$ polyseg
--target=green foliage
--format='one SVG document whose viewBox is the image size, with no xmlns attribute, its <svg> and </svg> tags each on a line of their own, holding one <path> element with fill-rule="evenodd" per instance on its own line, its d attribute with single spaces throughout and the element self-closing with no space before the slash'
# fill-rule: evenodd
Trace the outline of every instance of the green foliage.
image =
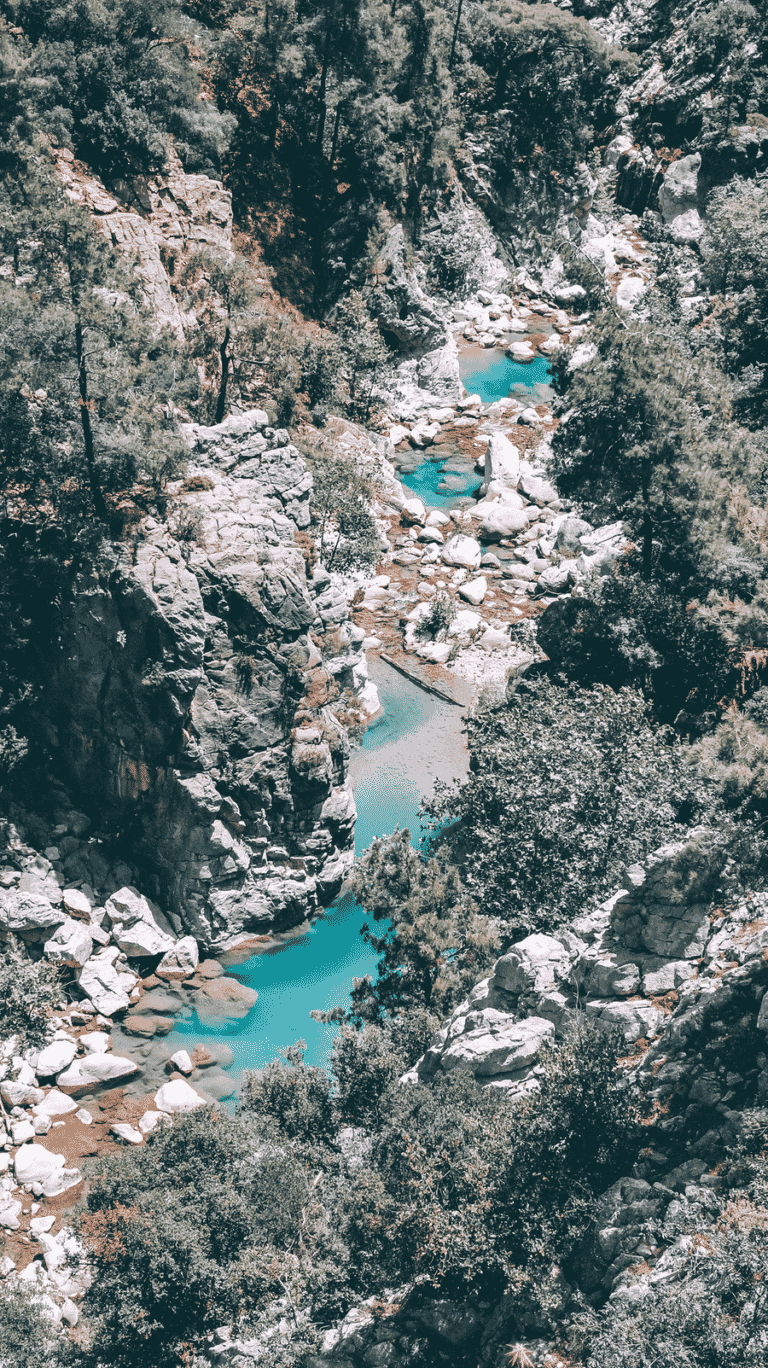
<svg viewBox="0 0 768 1368">
<path fill-rule="evenodd" d="M 323 1256 L 315 1239 L 323 1214 L 311 1210 L 310 1177 L 290 1150 L 263 1136 L 242 1118 L 204 1108 L 156 1128 L 142 1148 L 109 1158 L 90 1189 L 80 1229 L 94 1277 L 84 1304 L 93 1337 L 82 1362 L 134 1368 L 138 1350 L 147 1368 L 166 1368 L 202 1347 L 206 1333 L 219 1324 L 235 1322 L 243 1312 L 256 1313 L 291 1285 L 298 1300 L 313 1279 L 312 1256 L 322 1268 Z M 301 1232 L 305 1247 L 295 1250 Z"/>
<path fill-rule="evenodd" d="M 360 469 L 354 456 L 336 448 L 333 437 L 315 439 L 302 444 L 302 449 L 311 467 L 314 482 L 311 504 L 312 523 L 316 532 L 320 557 L 328 570 L 343 570 L 359 567 L 372 568 L 379 557 L 379 539 L 370 505 L 374 494 L 374 474 Z"/>
<path fill-rule="evenodd" d="M 280 1138 L 318 1144 L 329 1143 L 335 1132 L 335 1115 L 330 1093 L 331 1082 L 326 1070 L 305 1065 L 303 1059 L 307 1046 L 302 1039 L 282 1053 L 284 1061 L 272 1060 L 262 1071 L 246 1072 L 241 1089 L 239 1111 L 246 1114 L 251 1112 L 263 1117 L 269 1117 L 275 1122 Z"/>
<path fill-rule="evenodd" d="M 768 194 L 756 182 L 737 179 L 715 191 L 708 204 L 707 231 L 708 252 L 706 269 L 711 289 L 721 294 L 722 300 L 717 310 L 717 322 L 722 333 L 725 363 L 731 373 L 739 376 L 743 388 L 737 397 L 738 409 L 754 427 L 764 422 L 768 398 L 766 377 L 768 373 L 768 251 Z M 720 5 L 719 10 L 735 8 Z"/>
<path fill-rule="evenodd" d="M 46 1041 L 46 1030 L 53 1007 L 61 998 L 59 969 L 47 960 L 32 961 L 22 947 L 12 941 L 0 950 L 0 1040 L 17 1034 L 19 1048 L 43 1045 Z"/>
<path fill-rule="evenodd" d="M 57 1335 L 35 1296 L 33 1289 L 13 1281 L 0 1283 L 0 1358 L 5 1368 L 29 1368 L 31 1361 L 43 1368 L 56 1368 L 65 1360 L 56 1341 Z"/>
<path fill-rule="evenodd" d="M 435 1081 L 430 1087 L 399 1087 L 374 1144 L 370 1168 L 357 1175 L 347 1235 L 360 1268 L 376 1264 L 393 1284 L 416 1278 L 438 1295 L 460 1300 L 473 1296 L 494 1299 L 507 1289 L 546 1305 L 550 1280 L 589 1227 L 595 1197 L 630 1161 L 637 1141 L 634 1103 L 614 1070 L 615 1048 L 608 1038 L 584 1023 L 564 1045 L 545 1056 L 540 1091 L 511 1104 L 498 1089 L 482 1089 L 461 1070 Z"/>
<path fill-rule="evenodd" d="M 391 1105 L 398 1080 L 426 1050 L 439 1024 L 439 1018 L 426 1008 L 415 1007 L 400 1015 L 387 1018 L 377 1024 L 368 1023 L 358 1029 L 348 1024 L 343 1025 L 333 1044 L 332 1055 L 332 1069 L 338 1114 L 343 1123 L 377 1130 Z"/>
<path fill-rule="evenodd" d="M 377 375 L 389 358 L 389 352 L 376 323 L 371 319 L 362 296 L 353 290 L 340 304 L 337 310 L 335 326 L 340 368 L 347 385 L 349 394 L 348 406 L 351 416 L 367 423 L 372 410 Z"/>
<path fill-rule="evenodd" d="M 497 931 L 479 911 L 464 886 L 455 867 L 443 857 L 427 858 L 412 848 L 409 831 L 397 831 L 391 836 L 379 839 L 357 860 L 350 882 L 355 897 L 375 923 L 387 923 L 378 935 L 367 922 L 362 929 L 362 935 L 380 957 L 376 981 L 366 978 L 356 983 L 352 993 L 353 1015 L 360 1020 L 378 1021 L 414 1007 L 426 1007 L 442 1015 L 448 1013 L 497 956 L 499 943 Z"/>
<path fill-rule="evenodd" d="M 170 136 L 188 169 L 215 173 L 235 124 L 232 115 L 221 115 L 212 102 L 200 99 L 200 80 L 189 56 L 194 30 L 175 5 L 163 0 L 116 0 L 107 6 L 97 0 L 9 0 L 3 7 L 25 34 L 19 50 L 19 111 L 33 115 L 40 125 L 100 173 L 115 178 L 154 170 L 164 165 Z"/>
<path fill-rule="evenodd" d="M 423 618 L 419 625 L 419 632 L 436 638 L 439 632 L 446 630 L 454 620 L 457 611 L 455 601 L 450 595 L 438 592 L 430 602 L 428 614 Z"/>
<path fill-rule="evenodd" d="M 435 820 L 450 824 L 439 838 L 459 871 L 469 894 L 485 912 L 502 919 L 508 938 L 550 927 L 581 912 L 593 898 L 615 886 L 621 868 L 683 832 L 697 810 L 696 783 L 681 773 L 681 744 L 674 736 L 654 728 L 642 697 L 627 688 L 616 692 L 602 684 L 585 690 L 564 680 L 541 675 L 522 680 L 505 705 L 478 710 L 468 721 L 471 771 L 465 784 L 439 788 L 427 808 Z"/>
</svg>

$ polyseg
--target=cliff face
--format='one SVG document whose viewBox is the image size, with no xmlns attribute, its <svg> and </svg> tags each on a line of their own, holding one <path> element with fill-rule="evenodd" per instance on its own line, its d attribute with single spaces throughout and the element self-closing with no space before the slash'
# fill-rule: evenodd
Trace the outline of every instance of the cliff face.
<svg viewBox="0 0 768 1368">
<path fill-rule="evenodd" d="M 96 573 L 77 584 L 67 615 L 60 659 L 50 692 L 49 733 L 67 782 L 98 826 L 117 833 L 142 869 L 148 887 L 206 947 L 219 947 L 238 934 L 294 926 L 337 891 L 350 859 L 356 807 L 347 783 L 348 735 L 328 705 L 342 690 L 366 685 L 361 632 L 348 626 L 346 600 L 319 566 L 310 577 L 295 533 L 309 522 L 310 473 L 285 432 L 275 432 L 257 409 L 214 428 L 188 428 L 194 452 L 186 480 L 175 485 L 166 524 L 147 518 L 121 542 L 105 545 Z"/>
</svg>

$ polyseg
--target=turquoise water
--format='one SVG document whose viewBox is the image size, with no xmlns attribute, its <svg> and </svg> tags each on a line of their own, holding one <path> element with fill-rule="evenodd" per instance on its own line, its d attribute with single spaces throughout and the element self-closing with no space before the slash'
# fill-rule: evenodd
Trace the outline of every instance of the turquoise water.
<svg viewBox="0 0 768 1368">
<path fill-rule="evenodd" d="M 466 476 L 452 475 L 451 480 L 457 487 L 448 492 L 438 490 L 438 486 L 443 478 L 443 466 L 452 459 L 447 455 L 443 461 L 437 462 L 426 460 L 413 472 L 400 474 L 401 483 L 412 490 L 430 507 L 445 507 L 453 504 L 459 499 L 472 495 L 482 482 L 482 476 L 471 470 L 467 471 Z"/>
<path fill-rule="evenodd" d="M 179 1022 L 167 1040 L 170 1053 L 210 1037 L 226 1042 L 235 1055 L 229 1074 L 238 1081 L 243 1070 L 261 1067 L 300 1037 L 307 1041 L 306 1063 L 325 1065 L 336 1028 L 316 1023 L 309 1014 L 312 1009 L 327 1009 L 348 1003 L 353 979 L 375 971 L 375 956 L 359 935 L 365 914 L 349 894 L 342 894 L 335 904 L 313 923 L 307 932 L 272 951 L 253 956 L 235 968 L 234 977 L 259 991 L 259 999 L 248 1017 L 225 1030 L 203 1028 L 196 1020 Z M 375 837 L 407 826 L 416 838 L 426 834 L 417 814 L 422 797 L 431 791 L 437 778 L 449 780 L 467 773 L 467 756 L 461 735 L 462 719 L 460 709 L 426 693 L 376 658 L 370 658 L 370 674 L 378 688 L 384 711 L 368 730 L 361 749 L 352 756 L 351 774 L 358 811 L 356 830 L 356 854 L 367 848 Z"/>
<path fill-rule="evenodd" d="M 526 365 L 515 361 L 501 348 L 484 349 L 475 346 L 459 350 L 459 362 L 461 379 L 469 394 L 479 394 L 485 404 L 511 394 L 522 396 L 534 392 L 538 402 L 551 398 L 552 391 L 548 383 L 551 375 L 550 363 L 544 358 L 537 358 Z"/>
</svg>

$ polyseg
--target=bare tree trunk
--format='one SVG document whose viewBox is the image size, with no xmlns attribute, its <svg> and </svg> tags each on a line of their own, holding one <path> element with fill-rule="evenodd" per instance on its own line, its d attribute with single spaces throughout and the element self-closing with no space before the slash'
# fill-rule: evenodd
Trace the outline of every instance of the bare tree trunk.
<svg viewBox="0 0 768 1368">
<path fill-rule="evenodd" d="M 87 383 L 87 371 L 84 352 L 82 324 L 78 318 L 75 324 L 75 336 L 78 371 L 79 398 L 79 407 L 90 486 L 96 514 L 102 522 L 108 522 L 108 512 L 98 477 L 95 458 L 95 452 Z"/>
<path fill-rule="evenodd" d="M 229 374 L 229 356 L 227 350 L 230 339 L 230 327 L 227 325 L 222 343 L 220 347 L 221 369 L 221 376 L 215 415 L 215 424 L 220 424 L 224 418 L 226 406 L 226 397 Z"/>
<path fill-rule="evenodd" d="M 461 19 L 463 6 L 463 0 L 458 0 L 458 6 L 453 33 L 452 42 L 448 65 L 448 69 L 451 70 L 453 66 Z"/>
</svg>

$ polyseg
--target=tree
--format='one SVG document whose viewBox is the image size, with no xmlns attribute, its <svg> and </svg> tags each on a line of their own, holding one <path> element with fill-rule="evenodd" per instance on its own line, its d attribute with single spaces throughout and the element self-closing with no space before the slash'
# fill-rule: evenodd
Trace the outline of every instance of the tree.
<svg viewBox="0 0 768 1368">
<path fill-rule="evenodd" d="M 353 290 L 340 304 L 336 312 L 335 329 L 341 371 L 347 383 L 349 392 L 349 407 L 352 415 L 367 423 L 374 400 L 374 392 L 377 374 L 389 359 L 389 351 L 376 323 L 370 316 L 362 296 Z"/>
<path fill-rule="evenodd" d="M 303 443 L 303 449 L 312 470 L 313 486 L 311 505 L 312 524 L 316 532 L 320 557 L 328 570 L 342 570 L 355 566 L 374 566 L 379 556 L 379 540 L 373 515 L 370 508 L 374 490 L 372 474 L 360 470 L 354 457 L 340 452 L 335 447 L 332 437 Z"/>
<path fill-rule="evenodd" d="M 469 895 L 485 913 L 501 919 L 507 940 L 569 920 L 616 884 L 621 868 L 684 832 L 699 810 L 696 783 L 681 772 L 681 742 L 653 726 L 643 697 L 630 690 L 597 685 L 588 689 L 542 674 L 521 681 L 505 705 L 478 709 L 468 722 L 471 770 L 465 783 L 438 789 L 427 810 L 438 825 L 437 842 L 457 867 Z"/>
<path fill-rule="evenodd" d="M 367 922 L 360 932 L 380 957 L 376 980 L 367 977 L 355 984 L 352 995 L 353 1018 L 376 1022 L 414 1007 L 425 1007 L 442 1015 L 449 1011 L 488 967 L 498 952 L 498 934 L 468 895 L 455 867 L 444 858 L 426 858 L 412 847 L 409 831 L 397 831 L 390 837 L 378 839 L 357 861 L 351 877 L 352 892 L 375 923 L 388 923 L 378 935 Z"/>
<path fill-rule="evenodd" d="M 171 135 L 177 150 L 191 170 L 216 171 L 236 122 L 230 114 L 221 114 L 211 100 L 200 100 L 200 77 L 191 59 L 194 28 L 169 0 L 116 0 L 108 6 L 97 0 L 20 0 L 10 7 L 25 36 L 21 51 L 20 106 L 34 112 L 42 127 L 103 175 L 123 177 L 157 169 L 164 164 Z"/>
</svg>

